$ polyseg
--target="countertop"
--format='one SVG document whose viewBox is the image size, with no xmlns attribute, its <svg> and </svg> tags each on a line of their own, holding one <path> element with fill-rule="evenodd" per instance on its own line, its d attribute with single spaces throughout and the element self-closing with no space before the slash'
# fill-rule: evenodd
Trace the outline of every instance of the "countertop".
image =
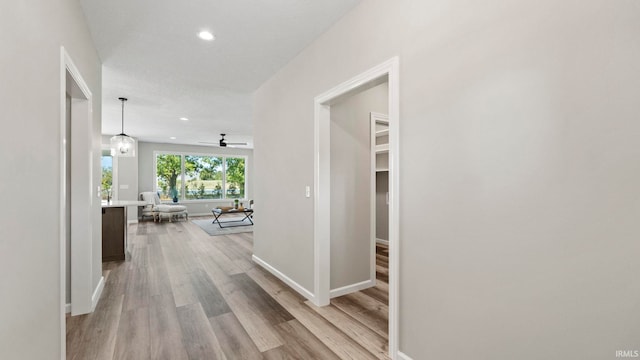
<svg viewBox="0 0 640 360">
<path fill-rule="evenodd" d="M 144 201 L 112 201 L 108 202 L 103 202 L 102 205 L 103 208 L 113 207 L 117 207 L 138 206 L 144 206 L 148 203 Z"/>
</svg>

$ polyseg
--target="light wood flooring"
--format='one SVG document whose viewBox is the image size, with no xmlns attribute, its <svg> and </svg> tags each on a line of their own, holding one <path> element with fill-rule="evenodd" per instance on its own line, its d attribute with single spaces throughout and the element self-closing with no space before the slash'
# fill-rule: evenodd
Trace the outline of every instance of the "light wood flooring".
<svg viewBox="0 0 640 360">
<path fill-rule="evenodd" d="M 172 360 L 193 359 L 388 359 L 388 249 L 379 245 L 377 257 L 378 286 L 331 300 L 331 305 L 320 308 L 313 305 L 278 279 L 252 262 L 252 233 L 243 233 L 211 237 L 191 222 L 158 223 L 143 222 L 129 227 L 129 247 L 132 255 L 127 261 L 104 263 L 105 288 L 94 313 L 67 318 L 67 359 L 168 359 Z"/>
</svg>

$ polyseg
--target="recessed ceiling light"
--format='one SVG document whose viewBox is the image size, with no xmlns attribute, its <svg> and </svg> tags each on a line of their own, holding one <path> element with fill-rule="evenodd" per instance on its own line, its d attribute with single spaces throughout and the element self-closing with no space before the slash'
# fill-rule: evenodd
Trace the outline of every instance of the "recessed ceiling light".
<svg viewBox="0 0 640 360">
<path fill-rule="evenodd" d="M 180 119 L 179 117 L 179 120 L 186 121 L 190 120 L 189 119 L 185 117 L 181 117 Z"/>
<path fill-rule="evenodd" d="M 177 138 L 174 136 L 172 136 L 168 139 L 174 140 Z"/>
<path fill-rule="evenodd" d="M 201 39 L 209 41 L 211 41 L 215 39 L 214 35 L 211 32 L 204 30 L 200 32 L 199 31 L 198 35 Z"/>
</svg>

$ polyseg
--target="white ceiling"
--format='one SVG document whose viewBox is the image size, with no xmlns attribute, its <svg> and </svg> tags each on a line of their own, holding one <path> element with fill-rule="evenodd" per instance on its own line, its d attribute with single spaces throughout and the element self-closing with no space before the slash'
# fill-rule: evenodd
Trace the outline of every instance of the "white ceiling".
<svg viewBox="0 0 640 360">
<path fill-rule="evenodd" d="M 99 56 L 103 62 L 102 134 L 116 134 L 121 132 L 121 104 L 117 97 L 126 97 L 130 99 L 125 105 L 125 133 L 144 141 L 189 144 L 218 141 L 220 132 L 227 133 L 228 142 L 248 142 L 252 148 L 252 125 L 251 94 L 265 81 L 361 0 L 191 0 L 187 1 L 163 0 L 81 0 Z M 203 41 L 196 36 L 203 29 L 211 31 L 217 38 L 211 42 Z M 187 117 L 190 121 L 180 121 L 179 117 Z"/>
</svg>

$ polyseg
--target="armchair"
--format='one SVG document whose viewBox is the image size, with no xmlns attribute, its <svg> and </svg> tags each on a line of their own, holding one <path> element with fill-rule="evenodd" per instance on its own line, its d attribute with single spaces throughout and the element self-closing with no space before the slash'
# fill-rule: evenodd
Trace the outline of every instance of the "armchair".
<svg viewBox="0 0 640 360">
<path fill-rule="evenodd" d="M 185 205 L 163 204 L 160 200 L 158 194 L 153 192 L 142 192 L 140 195 L 140 199 L 146 203 L 142 210 L 142 219 L 146 216 L 150 216 L 154 219 L 154 223 L 157 219 L 160 223 L 163 217 L 168 218 L 170 222 L 175 218 L 184 216 L 188 221 L 188 213 Z"/>
</svg>

